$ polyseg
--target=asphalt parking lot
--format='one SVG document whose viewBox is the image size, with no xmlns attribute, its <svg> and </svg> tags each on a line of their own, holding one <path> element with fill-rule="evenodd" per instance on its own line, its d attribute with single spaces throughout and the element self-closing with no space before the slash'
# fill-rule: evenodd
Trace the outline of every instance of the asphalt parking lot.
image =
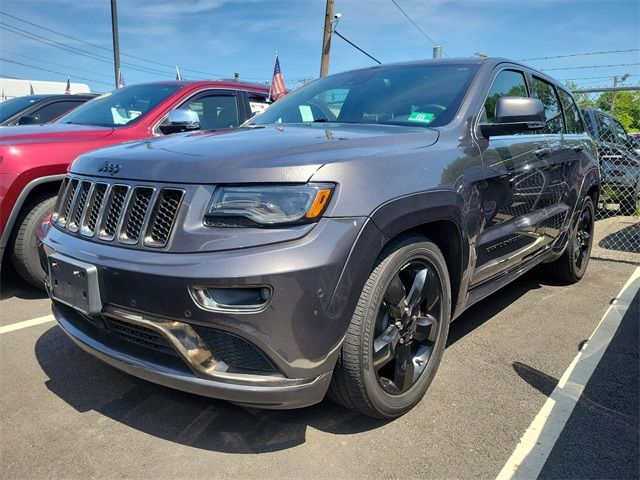
<svg viewBox="0 0 640 480">
<path fill-rule="evenodd" d="M 52 321 L 14 330 L 6 327 L 0 334 L 0 372 L 2 420 L 0 424 L 2 478 L 189 478 L 240 477 L 258 478 L 494 478 L 500 473 L 522 437 L 637 266 L 593 260 L 584 279 L 578 285 L 560 287 L 534 271 L 472 308 L 453 324 L 443 363 L 426 397 L 412 412 L 392 422 L 377 421 L 356 415 L 328 401 L 297 411 L 259 411 L 178 392 L 133 378 L 95 360 L 76 347 Z M 638 424 L 640 298 L 637 293 L 621 312 L 622 319 L 591 376 L 544 464 L 538 478 L 637 478 L 639 469 Z M 0 328 L 49 315 L 49 302 L 44 295 L 23 285 L 6 268 L 3 272 L 0 308 Z"/>
</svg>

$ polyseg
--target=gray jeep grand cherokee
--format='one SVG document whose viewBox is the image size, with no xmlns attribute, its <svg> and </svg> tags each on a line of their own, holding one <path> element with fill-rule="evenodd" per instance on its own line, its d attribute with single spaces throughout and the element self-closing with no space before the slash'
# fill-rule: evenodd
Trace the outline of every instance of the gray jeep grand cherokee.
<svg viewBox="0 0 640 480">
<path fill-rule="evenodd" d="M 425 394 L 443 355 L 450 322 L 467 308 L 540 263 L 568 283 L 582 278 L 589 259 L 600 179 L 596 151 L 570 93 L 550 78 L 523 65 L 502 59 L 454 59 L 378 66 L 322 78 L 290 94 L 245 125 L 229 132 L 189 132 L 166 138 L 136 142 L 84 154 L 74 162 L 61 190 L 42 252 L 54 314 L 63 330 L 83 349 L 125 372 L 174 388 L 242 404 L 268 408 L 294 408 L 319 402 L 327 393 L 338 402 L 372 417 L 395 417 L 410 410 Z"/>
</svg>

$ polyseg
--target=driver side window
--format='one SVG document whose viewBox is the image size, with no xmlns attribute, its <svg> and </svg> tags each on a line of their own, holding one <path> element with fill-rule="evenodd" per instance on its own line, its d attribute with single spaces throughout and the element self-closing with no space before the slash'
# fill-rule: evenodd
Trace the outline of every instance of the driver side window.
<svg viewBox="0 0 640 480">
<path fill-rule="evenodd" d="M 485 101 L 484 107 L 486 118 L 481 119 L 482 122 L 495 123 L 495 117 L 497 100 L 502 97 L 528 97 L 528 91 L 523 72 L 512 70 L 503 70 L 498 73 L 493 83 Z"/>
</svg>

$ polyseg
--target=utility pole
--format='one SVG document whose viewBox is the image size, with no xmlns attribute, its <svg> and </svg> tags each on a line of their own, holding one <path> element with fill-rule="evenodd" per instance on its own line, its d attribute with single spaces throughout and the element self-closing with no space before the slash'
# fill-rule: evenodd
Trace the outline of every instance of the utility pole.
<svg viewBox="0 0 640 480">
<path fill-rule="evenodd" d="M 329 67 L 330 47 L 331 43 L 332 27 L 334 4 L 334 0 L 326 0 L 326 6 L 324 28 L 323 43 L 321 61 L 320 76 L 322 77 L 328 74 Z"/>
<path fill-rule="evenodd" d="M 120 61 L 119 50 L 118 30 L 117 9 L 117 0 L 111 0 L 111 9 L 112 29 L 113 45 L 114 65 L 115 87 L 118 88 L 119 82 Z"/>
<path fill-rule="evenodd" d="M 616 93 L 615 89 L 612 93 L 611 108 L 611 114 L 614 115 L 614 112 Z M 613 84 L 614 90 L 618 85 L 618 77 L 614 75 L 614 79 Z M 627 73 L 620 78 L 620 83 L 624 82 L 630 75 Z"/>
</svg>

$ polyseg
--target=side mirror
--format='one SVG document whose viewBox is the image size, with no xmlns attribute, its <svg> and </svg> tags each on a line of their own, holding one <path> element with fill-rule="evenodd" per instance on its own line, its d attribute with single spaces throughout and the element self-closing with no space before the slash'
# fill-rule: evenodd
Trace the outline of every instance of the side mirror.
<svg viewBox="0 0 640 480">
<path fill-rule="evenodd" d="M 27 115 L 20 117 L 17 123 L 19 125 L 29 125 L 38 124 L 40 123 L 40 119 L 36 116 L 30 116 Z"/>
<path fill-rule="evenodd" d="M 499 135 L 506 135 L 527 132 L 544 129 L 546 123 L 543 103 L 538 99 L 526 97 L 501 97 L 497 100 L 496 107 L 495 123 L 485 123 L 479 125 L 482 135 L 486 138 Z"/>
<path fill-rule="evenodd" d="M 173 109 L 168 116 L 168 125 L 161 125 L 160 129 L 162 133 L 167 134 L 190 131 L 196 130 L 200 130 L 200 122 L 198 114 L 194 111 L 189 109 Z"/>
</svg>

